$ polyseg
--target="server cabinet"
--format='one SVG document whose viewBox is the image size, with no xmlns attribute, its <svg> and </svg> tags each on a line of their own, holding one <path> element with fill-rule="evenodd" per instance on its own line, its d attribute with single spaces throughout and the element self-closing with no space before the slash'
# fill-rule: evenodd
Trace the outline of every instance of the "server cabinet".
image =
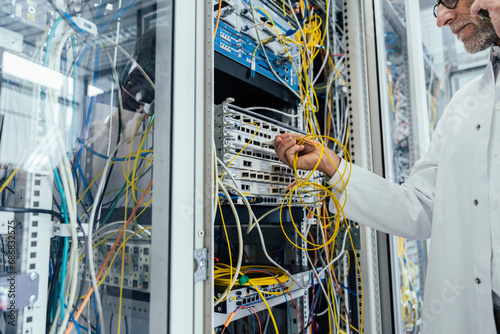
<svg viewBox="0 0 500 334">
<path fill-rule="evenodd" d="M 423 49 L 419 16 L 411 14 L 419 12 L 418 2 L 383 0 L 381 1 L 365 2 L 367 17 L 373 28 L 372 50 L 376 56 L 370 67 L 369 75 L 372 79 L 370 88 L 371 116 L 379 133 L 373 142 L 376 153 L 376 172 L 393 182 L 402 183 L 406 180 L 415 161 L 424 153 L 429 141 L 429 132 L 428 109 L 426 97 Z M 404 333 L 413 333 L 419 331 L 425 268 L 426 246 L 420 241 L 413 241 L 378 233 L 379 258 L 383 269 L 381 273 L 382 326 L 383 332 Z"/>
</svg>

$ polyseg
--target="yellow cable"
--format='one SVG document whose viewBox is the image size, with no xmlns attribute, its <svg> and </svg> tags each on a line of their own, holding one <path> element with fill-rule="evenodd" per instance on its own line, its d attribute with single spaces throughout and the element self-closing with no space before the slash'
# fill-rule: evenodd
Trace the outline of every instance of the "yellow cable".
<svg viewBox="0 0 500 334">
<path fill-rule="evenodd" d="M 98 287 L 99 286 L 103 283 L 109 272 L 114 262 L 116 257 L 120 250 L 120 248 L 124 248 L 124 244 L 122 243 L 116 251 L 105 273 L 101 279 L 98 283 Z M 128 241 L 131 238 L 137 234 L 142 232 L 146 230 L 152 229 L 152 227 L 147 227 L 140 230 L 136 231 L 124 240 Z M 121 231 L 123 229 L 118 229 L 116 232 L 104 239 L 99 243 L 98 244 L 93 246 L 94 247 L 101 243 L 105 241 L 113 235 Z M 78 298 L 82 299 L 86 297 L 86 295 L 82 295 L 84 296 L 76 297 L 74 298 Z M 85 254 L 80 257 L 79 262 L 85 255 Z"/>
<path fill-rule="evenodd" d="M 126 187 L 125 196 L 124 221 L 123 228 L 124 232 L 123 234 L 122 263 L 120 281 L 119 306 L 119 310 L 118 319 L 121 319 L 122 308 L 123 294 L 123 281 L 124 267 L 126 236 L 127 217 L 128 199 L 128 187 Z M 129 157 L 132 153 L 132 147 L 134 140 L 135 135 L 139 125 L 146 117 L 145 113 L 139 117 L 136 123 L 130 140 L 129 151 Z M 126 175 L 127 183 L 129 182 L 128 178 L 130 165 L 130 159 L 128 159 L 127 164 L 127 171 Z M 121 321 L 118 321 L 117 333 L 120 334 L 121 326 Z M 131 189 L 134 196 L 134 188 L 133 181 L 131 181 Z M 139 147 L 139 152 L 142 146 L 140 146 Z M 141 145 L 142 145 L 143 141 L 141 140 Z M 148 126 L 148 131 L 150 128 Z M 143 139 L 146 137 L 146 134 Z"/>
<path fill-rule="evenodd" d="M 257 124 L 255 123 L 247 123 L 250 124 L 255 125 L 256 127 L 255 133 L 254 133 L 249 141 L 235 156 L 229 163 L 226 167 L 228 168 L 234 161 L 244 150 L 253 140 L 254 138 L 257 134 L 259 128 Z M 220 178 L 221 181 L 226 172 L 224 171 Z"/>
<path fill-rule="evenodd" d="M 4 190 L 11 181 L 18 171 L 18 169 L 17 167 L 0 187 L 0 193 Z"/>
<path fill-rule="evenodd" d="M 218 196 L 217 198 L 218 204 L 221 216 L 222 224 L 223 222 L 223 227 L 225 234 L 229 255 L 229 260 L 230 264 L 229 265 L 231 269 L 230 272 L 230 277 L 231 277 L 230 281 L 227 285 L 229 286 L 231 284 L 232 280 L 232 259 L 231 248 L 225 223 L 223 214 L 222 209 L 222 207 Z M 225 298 L 222 301 L 222 302 L 226 300 L 229 294 L 227 294 Z"/>
</svg>

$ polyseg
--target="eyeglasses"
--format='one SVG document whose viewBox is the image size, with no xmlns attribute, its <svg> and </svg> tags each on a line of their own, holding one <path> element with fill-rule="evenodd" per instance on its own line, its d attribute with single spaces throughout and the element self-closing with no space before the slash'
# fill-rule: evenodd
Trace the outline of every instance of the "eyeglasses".
<svg viewBox="0 0 500 334">
<path fill-rule="evenodd" d="M 437 18 L 437 14 L 438 10 L 440 4 L 443 4 L 446 8 L 451 9 L 455 9 L 458 3 L 458 0 L 438 0 L 436 5 L 434 6 L 433 11 L 434 16 Z"/>
</svg>

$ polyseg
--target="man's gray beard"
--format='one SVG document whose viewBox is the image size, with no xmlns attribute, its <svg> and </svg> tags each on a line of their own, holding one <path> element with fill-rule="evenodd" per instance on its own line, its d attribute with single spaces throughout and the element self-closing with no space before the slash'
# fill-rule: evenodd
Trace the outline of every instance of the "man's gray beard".
<svg viewBox="0 0 500 334">
<path fill-rule="evenodd" d="M 462 41 L 467 52 L 472 53 L 476 53 L 484 50 L 488 48 L 495 43 L 498 38 L 492 24 L 480 19 L 474 20 L 469 21 L 475 26 L 475 31 L 470 38 L 466 41 Z"/>
</svg>

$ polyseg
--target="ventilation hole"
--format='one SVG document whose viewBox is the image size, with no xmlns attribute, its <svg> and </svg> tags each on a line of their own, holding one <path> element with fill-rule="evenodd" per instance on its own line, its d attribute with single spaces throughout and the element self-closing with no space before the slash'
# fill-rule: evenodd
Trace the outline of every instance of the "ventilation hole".
<svg viewBox="0 0 500 334">
<path fill-rule="evenodd" d="M 41 186 L 41 181 L 39 180 L 35 180 L 35 185 L 39 186 L 40 184 Z"/>
<path fill-rule="evenodd" d="M 32 270 L 36 269 L 36 265 L 34 264 L 30 264 L 30 270 Z"/>
<path fill-rule="evenodd" d="M 33 238 L 37 238 L 37 232 L 32 232 L 31 237 Z"/>
<path fill-rule="evenodd" d="M 31 247 L 36 247 L 37 246 L 37 242 L 36 241 L 32 241 L 31 243 Z"/>
<path fill-rule="evenodd" d="M 41 205 L 40 204 L 38 201 L 35 201 L 33 204 L 34 207 L 37 208 Z"/>
<path fill-rule="evenodd" d="M 32 252 L 31 254 L 30 252 L 30 258 L 36 258 L 36 252 Z"/>
<path fill-rule="evenodd" d="M 34 190 L 34 196 L 38 197 L 39 195 L 40 197 L 40 191 L 36 190 L 35 192 Z"/>
<path fill-rule="evenodd" d="M 32 224 L 33 227 L 37 227 L 38 225 L 38 221 L 33 221 Z"/>
</svg>

